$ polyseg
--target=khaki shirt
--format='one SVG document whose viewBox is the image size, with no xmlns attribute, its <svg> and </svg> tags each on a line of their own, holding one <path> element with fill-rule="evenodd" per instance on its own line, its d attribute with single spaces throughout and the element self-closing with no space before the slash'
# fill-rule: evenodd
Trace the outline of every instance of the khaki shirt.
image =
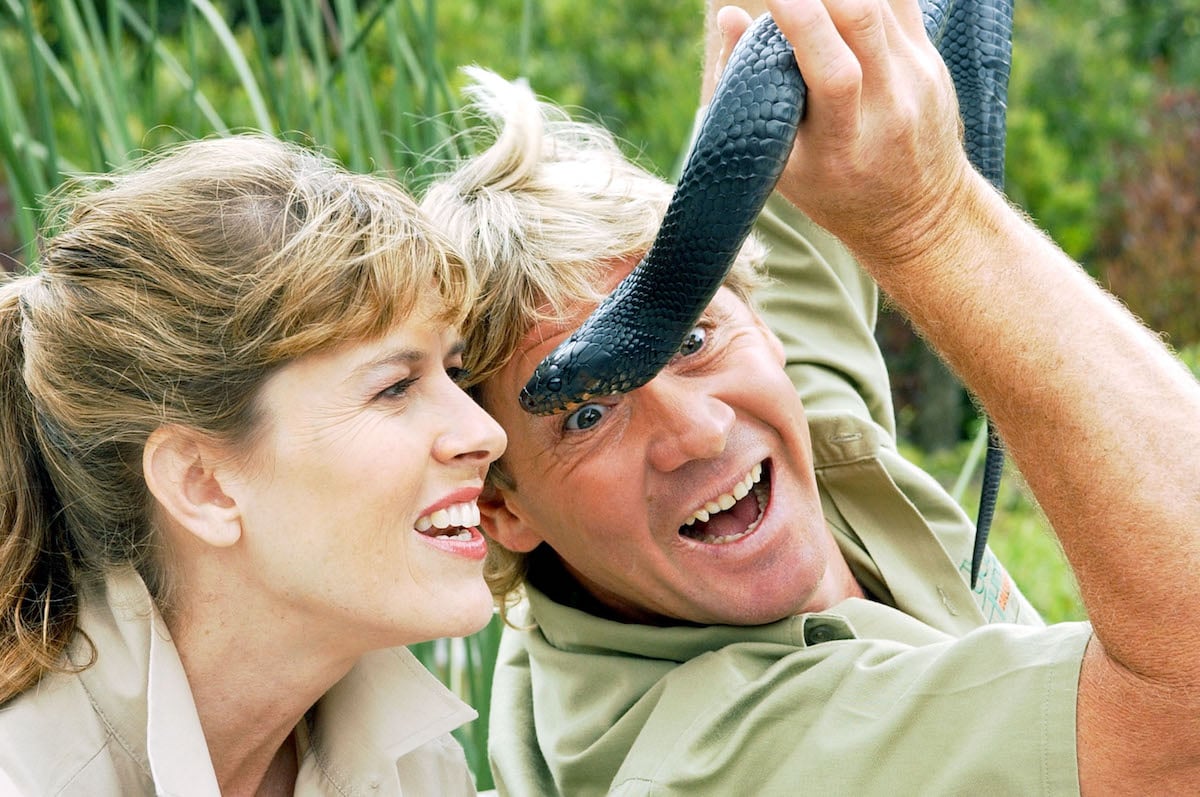
<svg viewBox="0 0 1200 797">
<path fill-rule="evenodd" d="M 187 679 L 170 636 L 141 579 L 130 571 L 108 577 L 104 589 L 84 598 L 80 626 L 96 646 L 95 664 L 75 675 L 53 674 L 0 708 L 0 794 L 98 797 L 148 794 L 207 797 L 220 794 Z M 321 698 L 298 729 L 300 766 L 295 795 L 474 795 L 475 789 L 462 749 L 448 732 L 477 716 L 475 712 L 456 698 L 403 647 L 369 653 Z M 72 662 L 86 661 L 87 649 L 80 641 L 69 649 Z"/>
<path fill-rule="evenodd" d="M 512 795 L 667 794 L 978 795 L 1076 794 L 1075 706 L 1077 679 L 1091 627 L 1083 623 L 1048 628 L 990 551 L 973 591 L 968 582 L 974 525 L 944 489 L 896 451 L 888 375 L 874 337 L 877 289 L 838 242 L 776 197 L 757 227 L 769 245 L 768 268 L 777 282 L 759 298 L 762 311 L 785 345 L 788 373 L 806 404 L 824 516 L 853 572 L 876 601 L 850 600 L 818 615 L 806 615 L 759 627 L 652 628 L 603 620 L 529 588 L 524 630 L 506 629 L 493 686 L 489 750 L 499 792 Z"/>
<path fill-rule="evenodd" d="M 537 628 L 503 640 L 493 701 L 492 752 L 500 794 L 587 797 L 594 795 L 752 795 L 766 797 L 812 794 L 826 797 L 1053 796 L 1079 794 L 1076 758 L 1075 706 L 1080 664 L 1092 631 L 1084 622 L 1041 627 L 1004 623 L 985 625 L 957 638 L 879 602 L 851 598 L 827 610 L 756 627 L 653 627 L 605 620 L 555 602 L 530 587 L 527 611 Z"/>
</svg>

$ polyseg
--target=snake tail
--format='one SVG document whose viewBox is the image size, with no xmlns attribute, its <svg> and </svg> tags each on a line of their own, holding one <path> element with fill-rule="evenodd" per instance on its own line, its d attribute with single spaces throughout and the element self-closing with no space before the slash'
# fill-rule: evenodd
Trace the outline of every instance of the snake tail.
<svg viewBox="0 0 1200 797">
<path fill-rule="evenodd" d="M 954 83 L 965 132 L 964 143 L 970 162 L 996 188 L 1002 190 L 1004 186 L 1006 127 L 1006 102 L 1012 53 L 1013 0 L 957 0 L 949 11 L 945 25 L 946 33 L 939 47 Z M 970 586 L 976 587 L 985 554 L 1005 459 L 1004 447 L 989 417 L 987 421 L 987 449 L 984 463 L 970 573 Z"/>
</svg>

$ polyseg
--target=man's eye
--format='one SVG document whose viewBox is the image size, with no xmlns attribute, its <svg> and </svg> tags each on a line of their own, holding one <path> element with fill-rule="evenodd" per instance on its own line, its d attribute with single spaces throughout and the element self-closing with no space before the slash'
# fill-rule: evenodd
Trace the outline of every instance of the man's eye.
<svg viewBox="0 0 1200 797">
<path fill-rule="evenodd" d="M 446 370 L 447 375 L 460 387 L 465 387 L 470 378 L 470 371 L 462 367 L 448 367 Z"/>
<path fill-rule="evenodd" d="M 679 356 L 686 357 L 691 355 L 703 348 L 706 340 L 707 333 L 704 327 L 696 326 L 690 331 L 681 345 L 679 351 Z"/>
<path fill-rule="evenodd" d="M 580 431 L 588 429 L 596 425 L 608 410 L 608 406 L 597 404 L 586 404 L 574 412 L 568 415 L 564 424 L 564 428 L 570 431 Z"/>
</svg>

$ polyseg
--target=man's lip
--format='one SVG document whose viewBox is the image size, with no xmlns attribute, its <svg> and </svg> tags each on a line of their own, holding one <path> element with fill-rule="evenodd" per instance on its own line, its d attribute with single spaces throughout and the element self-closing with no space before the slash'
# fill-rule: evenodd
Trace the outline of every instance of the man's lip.
<svg viewBox="0 0 1200 797">
<path fill-rule="evenodd" d="M 731 481 L 726 480 L 723 488 L 713 488 L 702 491 L 696 490 L 692 492 L 692 496 L 702 495 L 707 496 L 702 502 L 698 502 L 685 510 L 681 520 L 676 524 L 676 528 L 682 528 L 687 520 L 700 508 L 710 501 L 715 501 L 719 495 L 732 494 L 738 483 L 757 465 L 762 466 L 762 474 L 760 480 L 769 478 L 771 472 L 770 457 L 764 457 L 751 463 L 739 471 L 741 475 Z M 727 473 L 732 472 L 732 469 L 723 470 Z"/>
<path fill-rule="evenodd" d="M 781 527 L 772 511 L 774 503 L 773 495 L 768 495 L 766 502 L 761 509 L 757 525 L 749 533 L 745 533 L 735 539 L 724 542 L 713 542 L 693 538 L 677 532 L 674 536 L 686 555 L 700 555 L 705 562 L 723 562 L 722 566 L 731 566 L 736 562 L 746 563 L 759 560 L 760 556 L 771 548 Z"/>
</svg>

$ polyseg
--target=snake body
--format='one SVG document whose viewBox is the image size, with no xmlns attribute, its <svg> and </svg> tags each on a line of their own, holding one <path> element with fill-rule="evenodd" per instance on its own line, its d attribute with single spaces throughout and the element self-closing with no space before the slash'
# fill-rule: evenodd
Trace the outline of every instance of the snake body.
<svg viewBox="0 0 1200 797">
<path fill-rule="evenodd" d="M 931 37 L 936 42 L 953 80 L 964 125 L 964 142 L 970 162 L 998 189 L 1003 189 L 1006 133 L 1006 100 L 1012 52 L 1013 0 L 957 0 L 948 11 L 941 40 Z M 970 571 L 970 585 L 975 587 L 984 557 L 1004 463 L 1004 449 L 1001 441 L 989 419 L 987 433 L 987 445 Z"/>
<path fill-rule="evenodd" d="M 627 392 L 651 380 L 675 353 L 720 286 L 777 181 L 789 155 L 804 106 L 806 89 L 790 46 L 770 17 L 764 15 L 741 37 L 715 91 L 653 245 L 639 264 L 576 330 L 538 366 L 519 397 L 523 408 L 531 413 L 544 414 L 567 411 L 595 396 Z"/>
<path fill-rule="evenodd" d="M 628 392 L 650 381 L 675 354 L 719 288 L 783 170 L 805 110 L 806 88 L 790 45 L 768 14 L 761 16 L 739 40 L 720 79 L 654 243 L 640 263 L 567 339 L 540 363 L 520 393 L 520 405 L 531 414 L 568 412 L 597 396 Z M 964 123 L 967 152 L 973 164 L 998 187 L 1003 183 L 1005 102 L 1011 56 L 1012 0 L 921 0 L 926 33 L 944 57 L 954 82 Z M 991 433 L 970 580 L 974 585 L 985 547 L 1003 456 L 998 440 Z"/>
</svg>

